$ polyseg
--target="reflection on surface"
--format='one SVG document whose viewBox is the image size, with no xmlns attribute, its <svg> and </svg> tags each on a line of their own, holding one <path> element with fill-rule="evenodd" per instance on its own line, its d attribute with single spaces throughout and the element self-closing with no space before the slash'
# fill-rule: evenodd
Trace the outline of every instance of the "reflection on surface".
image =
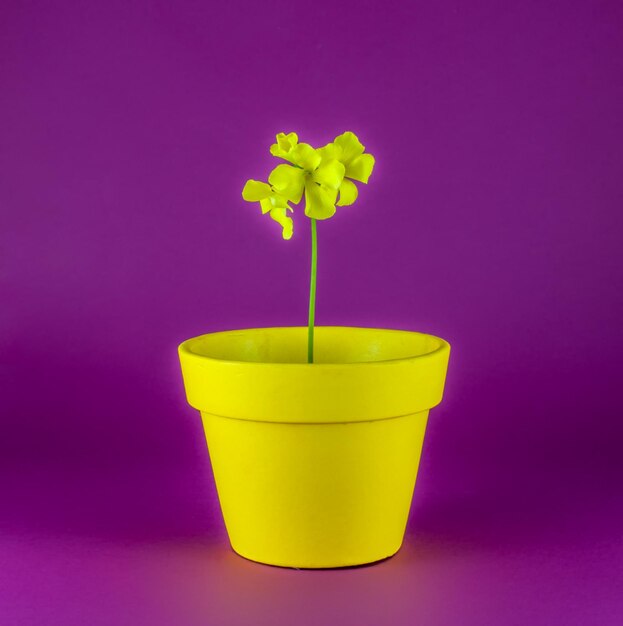
<svg viewBox="0 0 623 626">
<path fill-rule="evenodd" d="M 7 524 L 0 541 L 2 595 L 0 613 L 3 623 L 35 623 L 40 616 L 62 610 L 64 623 L 235 626 L 317 626 L 321 624 L 395 625 L 430 624 L 497 624 L 512 619 L 514 623 L 555 623 L 561 613 L 594 611 L 595 603 L 586 603 L 576 591 L 578 568 L 582 569 L 586 597 L 601 598 L 601 606 L 613 609 L 622 580 L 603 564 L 606 556 L 609 564 L 621 558 L 621 545 L 612 539 L 620 536 L 621 508 L 615 501 L 570 498 L 570 490 L 548 506 L 526 490 L 505 497 L 500 489 L 473 495 L 437 497 L 418 493 L 404 546 L 395 557 L 371 566 L 339 570 L 298 571 L 261 565 L 242 559 L 230 550 L 214 500 L 196 497 L 208 489 L 208 478 L 187 476 L 134 477 L 126 475 L 125 480 L 84 476 L 61 484 L 22 480 L 21 487 L 5 494 Z M 32 590 L 37 590 L 37 604 L 32 603 Z"/>
</svg>

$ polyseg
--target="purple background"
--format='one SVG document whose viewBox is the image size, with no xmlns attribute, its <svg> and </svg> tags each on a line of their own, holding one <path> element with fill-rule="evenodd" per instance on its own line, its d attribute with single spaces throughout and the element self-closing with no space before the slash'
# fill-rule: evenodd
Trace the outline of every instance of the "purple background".
<svg viewBox="0 0 623 626">
<path fill-rule="evenodd" d="M 619 2 L 256 2 L 123 2 L 3 2 L 0 6 L 0 247 L 1 453 L 0 622 L 9 625 L 158 625 L 479 624 L 620 624 L 623 619 L 621 359 L 623 310 L 621 257 L 623 184 L 623 12 Z M 185 403 L 175 350 L 180 340 L 224 328 L 306 324 L 309 225 L 299 209 L 292 241 L 282 242 L 276 225 L 239 197 L 245 178 L 266 176 L 273 164 L 267 152 L 275 132 L 297 130 L 303 140 L 321 145 L 348 128 L 358 133 L 379 164 L 357 203 L 319 226 L 318 323 L 408 328 L 438 334 L 454 345 L 445 400 L 432 414 L 405 547 L 397 557 L 371 568 L 303 573 L 260 566 L 236 557 L 227 546 L 198 415 Z"/>
</svg>

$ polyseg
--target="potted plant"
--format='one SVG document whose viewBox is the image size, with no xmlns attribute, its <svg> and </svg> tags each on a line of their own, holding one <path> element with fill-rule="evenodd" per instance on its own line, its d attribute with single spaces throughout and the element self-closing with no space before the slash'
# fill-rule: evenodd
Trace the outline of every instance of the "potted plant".
<svg viewBox="0 0 623 626">
<path fill-rule="evenodd" d="M 296 133 L 279 134 L 270 154 L 286 161 L 271 171 L 267 183 L 249 179 L 241 193 L 246 201 L 259 202 L 261 210 L 281 226 L 284 240 L 293 235 L 292 206 L 305 198 L 305 212 L 311 224 L 311 270 L 308 326 L 304 327 L 262 328 L 212 333 L 189 339 L 180 345 L 179 354 L 188 402 L 201 413 L 223 516 L 234 552 L 252 560 L 273 565 L 301 568 L 326 568 L 357 565 L 377 561 L 395 554 L 401 547 L 413 492 L 429 410 L 441 401 L 450 349 L 446 341 L 430 335 L 406 331 L 347 327 L 314 327 L 317 255 L 317 221 L 329 219 L 339 207 L 353 204 L 359 192 L 354 181 L 367 184 L 375 163 L 353 132 L 346 132 L 319 150 L 299 141 Z"/>
</svg>

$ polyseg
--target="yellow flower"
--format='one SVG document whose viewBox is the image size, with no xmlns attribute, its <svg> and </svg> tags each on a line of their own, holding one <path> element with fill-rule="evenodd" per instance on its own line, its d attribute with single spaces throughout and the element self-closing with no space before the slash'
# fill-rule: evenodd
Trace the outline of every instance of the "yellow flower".
<svg viewBox="0 0 623 626">
<path fill-rule="evenodd" d="M 305 192 L 305 213 L 308 217 L 322 220 L 331 217 L 335 212 L 335 206 L 338 190 L 343 181 L 345 166 L 335 158 L 323 158 L 321 154 L 309 144 L 303 143 L 298 144 L 298 136 L 294 133 L 285 134 L 281 133 L 276 136 L 277 143 L 271 146 L 271 154 L 289 161 L 292 165 L 283 164 L 276 167 L 271 173 L 268 180 L 277 193 L 297 204 Z"/>
<path fill-rule="evenodd" d="M 305 214 L 310 218 L 322 220 L 332 217 L 336 211 L 336 206 L 352 205 L 357 198 L 358 190 L 353 181 L 367 183 L 375 164 L 374 156 L 365 153 L 365 148 L 354 133 L 346 132 L 336 137 L 334 141 L 319 149 L 315 149 L 307 143 L 299 143 L 297 133 L 277 133 L 276 142 L 270 148 L 271 154 L 288 162 L 277 166 L 269 175 L 268 183 L 252 180 L 246 182 L 242 195 L 246 201 L 259 201 L 263 213 L 267 213 L 282 226 L 283 239 L 290 239 L 293 231 L 293 223 L 287 212 L 293 210 L 289 203 L 298 204 L 305 194 Z"/>
<path fill-rule="evenodd" d="M 339 195 L 337 206 L 352 205 L 358 196 L 358 188 L 351 180 L 367 183 L 374 167 L 375 161 L 374 157 L 368 153 L 364 153 L 365 148 L 354 133 L 348 131 L 336 137 L 334 141 L 317 150 L 323 160 L 336 160 L 343 164 L 345 169 L 344 177 L 338 189 Z"/>
<path fill-rule="evenodd" d="M 242 192 L 242 196 L 246 201 L 253 202 L 259 201 L 261 209 L 263 214 L 269 213 L 271 218 L 282 226 L 282 235 L 284 239 L 288 240 L 292 237 L 293 231 L 293 220 L 287 215 L 287 211 L 294 211 L 288 204 L 288 199 L 278 192 L 269 184 L 251 179 L 246 182 Z"/>
</svg>

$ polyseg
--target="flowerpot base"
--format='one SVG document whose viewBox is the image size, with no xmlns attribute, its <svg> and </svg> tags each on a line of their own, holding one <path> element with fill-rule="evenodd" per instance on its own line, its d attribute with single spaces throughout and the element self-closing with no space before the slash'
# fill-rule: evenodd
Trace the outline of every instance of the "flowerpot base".
<svg viewBox="0 0 623 626">
<path fill-rule="evenodd" d="M 273 563 L 255 559 L 239 552 L 232 546 L 231 547 L 232 551 L 238 556 L 248 561 L 262 565 L 287 569 L 304 570 L 346 569 L 370 567 L 382 563 L 391 559 L 400 552 L 400 548 L 395 552 L 384 557 L 371 561 L 360 562 L 340 565 L 310 566 L 300 566 L 282 563 Z"/>
<path fill-rule="evenodd" d="M 244 558 L 265 564 L 302 569 L 351 567 L 376 562 L 394 555 L 401 546 L 409 512 L 428 415 L 426 411 L 402 417 L 364 422 L 325 424 L 298 424 L 263 422 L 233 419 L 202 413 L 204 426 L 223 515 L 233 550 Z"/>
</svg>

